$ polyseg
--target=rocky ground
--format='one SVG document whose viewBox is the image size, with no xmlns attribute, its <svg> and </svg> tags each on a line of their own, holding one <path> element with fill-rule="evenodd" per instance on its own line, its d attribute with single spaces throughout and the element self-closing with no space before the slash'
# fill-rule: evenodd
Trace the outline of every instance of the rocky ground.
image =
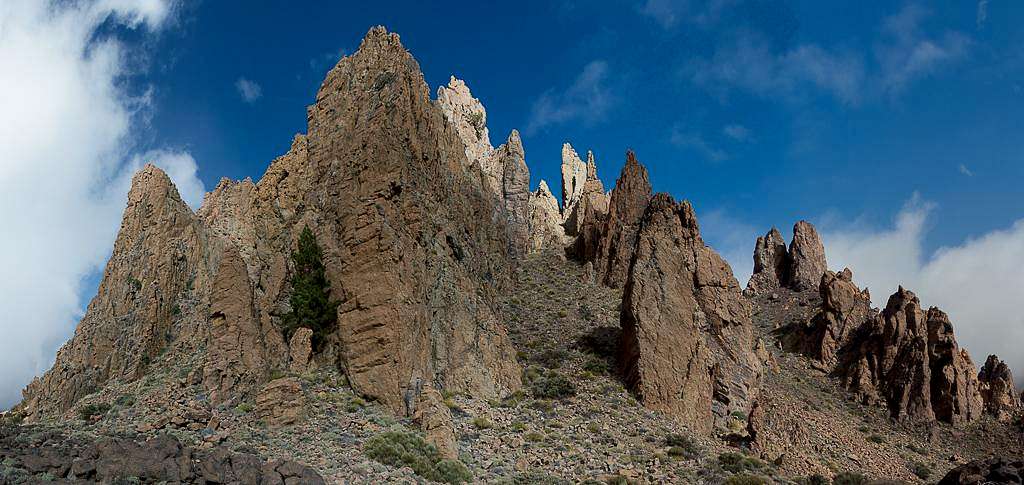
<svg viewBox="0 0 1024 485">
<path fill-rule="evenodd" d="M 733 444 L 692 434 L 670 416 L 644 409 L 615 376 L 619 305 L 618 291 L 593 283 L 591 270 L 551 253 L 531 257 L 516 269 L 514 288 L 500 303 L 523 368 L 524 391 L 491 402 L 457 394 L 443 394 L 453 417 L 459 457 L 477 483 L 798 483 L 809 476 L 852 472 L 910 482 L 934 481 L 954 467 L 994 449 L 1021 450 L 1020 434 L 989 418 L 958 429 L 940 423 L 921 428 L 892 422 L 883 408 L 864 406 L 854 401 L 808 359 L 769 345 L 775 366 L 767 372 L 758 411 L 767 426 L 754 429 L 757 438 L 748 435 L 747 416 L 737 416 Z M 261 457 L 261 461 L 294 460 L 311 466 L 330 483 L 426 483 L 412 468 L 389 466 L 367 456 L 368 441 L 389 431 L 416 433 L 412 421 L 395 417 L 385 406 L 361 399 L 351 392 L 344 376 L 332 369 L 297 375 L 278 375 L 273 382 L 295 382 L 301 387 L 304 415 L 282 416 L 252 396 L 232 405 L 211 406 L 195 370 L 202 356 L 171 350 L 155 361 L 148 376 L 133 383 L 115 383 L 85 398 L 64 421 L 4 430 L 7 437 L 40 450 L 48 443 L 92 442 L 104 436 L 138 442 L 169 435 L 199 454 L 222 450 Z M 776 328 L 809 315 L 817 306 L 817 293 L 783 290 L 757 299 L 754 321 L 758 334 L 773 343 Z M 5 484 L 57 478 L 53 472 L 9 453 L 0 470 Z M 739 481 L 757 476 L 766 481 Z"/>
</svg>

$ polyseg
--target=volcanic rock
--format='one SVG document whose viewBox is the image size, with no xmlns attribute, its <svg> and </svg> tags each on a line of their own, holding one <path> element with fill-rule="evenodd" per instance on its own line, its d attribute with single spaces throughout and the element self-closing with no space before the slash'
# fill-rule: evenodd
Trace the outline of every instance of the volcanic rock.
<svg viewBox="0 0 1024 485">
<path fill-rule="evenodd" d="M 598 270 L 600 281 L 612 288 L 621 288 L 626 280 L 635 244 L 637 231 L 646 208 L 651 198 L 651 189 L 646 168 L 637 160 L 634 151 L 627 151 L 626 162 L 611 193 L 607 219 L 598 248 L 595 266 Z"/>
<path fill-rule="evenodd" d="M 820 282 L 821 276 L 827 268 L 824 248 L 820 238 L 813 225 L 805 221 L 799 221 L 793 227 L 793 239 L 789 248 L 790 265 L 789 278 L 789 286 L 798 290 L 813 288 Z"/>
<path fill-rule="evenodd" d="M 1009 421 L 1021 408 L 1021 402 L 1016 393 L 1012 374 L 1008 366 L 995 355 L 989 355 L 978 376 L 981 396 L 983 400 L 985 411 L 1001 421 Z"/>
<path fill-rule="evenodd" d="M 156 166 L 147 165 L 134 175 L 118 236 L 97 293 L 71 339 L 58 353 L 53 367 L 24 390 L 22 407 L 31 419 L 69 409 L 77 400 L 114 378 L 135 379 L 144 373 L 150 359 L 160 353 L 181 330 L 174 327 L 192 314 L 189 295 L 202 294 L 208 285 L 208 270 L 203 259 L 202 230 L 190 208 L 183 202 L 168 176 Z"/>
<path fill-rule="evenodd" d="M 269 382 L 259 392 L 256 398 L 256 404 L 255 411 L 257 416 L 269 426 L 278 427 L 295 424 L 305 419 L 306 413 L 305 407 L 306 399 L 300 381 L 294 377 L 284 377 Z"/>
<path fill-rule="evenodd" d="M 419 425 L 423 431 L 427 442 L 432 444 L 436 447 L 443 457 L 450 459 L 457 459 L 458 455 L 457 443 L 450 410 L 444 403 L 444 399 L 439 391 L 428 384 L 417 397 L 414 412 L 412 413 L 413 421 Z"/>
<path fill-rule="evenodd" d="M 301 327 L 294 330 L 289 342 L 290 370 L 295 373 L 304 373 L 309 370 L 313 355 L 312 342 L 313 333 L 311 329 L 305 327 Z"/>
<path fill-rule="evenodd" d="M 481 102 L 474 97 L 464 81 L 451 76 L 448 85 L 437 87 L 437 104 L 462 141 L 465 147 L 466 161 L 470 164 L 478 164 L 484 175 L 487 186 L 491 191 L 497 194 L 501 193 L 503 170 L 500 160 L 492 156 L 494 151 L 489 136 L 486 111 Z"/>
<path fill-rule="evenodd" d="M 518 131 L 513 130 L 506 143 L 502 145 L 494 152 L 493 157 L 497 160 L 496 165 L 502 167 L 502 197 L 509 235 L 509 250 L 512 255 L 520 257 L 528 252 L 530 244 L 530 232 L 529 203 L 531 194 L 529 190 L 530 176 L 525 160 L 524 151 Z"/>
<path fill-rule="evenodd" d="M 832 369 L 837 362 L 839 350 L 849 344 L 850 336 L 876 314 L 871 305 L 870 295 L 867 290 L 860 290 L 853 282 L 852 272 L 848 268 L 838 274 L 827 270 L 821 277 L 819 288 L 822 304 L 820 309 L 806 324 L 794 329 L 782 329 L 784 346 L 788 350 L 801 353 L 822 363 L 825 368 Z"/>
<path fill-rule="evenodd" d="M 548 248 L 562 248 L 567 244 L 565 231 L 561 224 L 561 216 L 557 200 L 552 195 L 546 182 L 541 179 L 537 190 L 530 194 L 528 204 L 529 235 L 528 246 L 528 252 L 536 252 Z"/>
<path fill-rule="evenodd" d="M 728 415 L 736 411 L 746 414 L 758 389 L 761 365 L 755 354 L 749 303 L 743 296 L 728 264 L 702 241 L 693 209 L 687 201 L 677 205 L 667 194 L 658 194 L 652 199 L 640 222 L 632 265 L 625 283 L 621 319 L 622 330 L 620 360 L 626 383 L 646 407 L 671 414 L 695 431 L 709 433 L 716 426 L 723 426 Z"/>
<path fill-rule="evenodd" d="M 976 419 L 981 414 L 981 400 L 974 366 L 966 352 L 958 348 L 948 317 L 938 309 L 922 310 L 918 297 L 901 287 L 889 299 L 887 306 L 876 318 L 870 320 L 859 329 L 841 358 L 835 372 L 840 376 L 844 385 L 867 404 L 879 402 L 887 405 L 893 418 L 923 421 L 939 420 L 955 424 Z"/>
<path fill-rule="evenodd" d="M 754 267 L 752 275 L 746 288 L 756 294 L 766 294 L 779 288 L 789 281 L 790 260 L 788 251 L 783 236 L 774 226 L 765 236 L 757 237 L 754 253 Z"/>
<path fill-rule="evenodd" d="M 982 460 L 975 460 L 959 466 L 950 471 L 939 481 L 937 485 L 1007 485 L 1024 483 L 1024 460 L 1002 457 L 994 457 Z"/>
<path fill-rule="evenodd" d="M 747 285 L 748 293 L 760 295 L 768 294 L 780 288 L 787 288 L 800 291 L 816 288 L 827 268 L 824 248 L 819 235 L 813 225 L 805 221 L 799 221 L 793 227 L 793 238 L 787 251 L 782 234 L 774 227 L 766 234 L 757 239 L 753 256 L 754 262 L 754 271 Z"/>
</svg>

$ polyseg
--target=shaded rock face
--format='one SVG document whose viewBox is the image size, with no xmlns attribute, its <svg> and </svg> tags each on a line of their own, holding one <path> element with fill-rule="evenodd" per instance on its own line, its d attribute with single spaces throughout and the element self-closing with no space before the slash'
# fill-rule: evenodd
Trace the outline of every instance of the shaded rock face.
<svg viewBox="0 0 1024 485">
<path fill-rule="evenodd" d="M 950 471 L 939 481 L 937 485 L 980 485 L 1019 484 L 1024 482 L 1024 460 L 1002 457 L 993 457 L 987 459 L 973 461 L 959 466 Z"/>
<path fill-rule="evenodd" d="M 309 108 L 308 160 L 315 175 L 314 204 L 319 213 L 319 234 L 334 298 L 340 299 L 338 335 L 341 359 L 355 390 L 380 401 L 401 413 L 403 389 L 413 376 L 420 376 L 447 390 L 491 397 L 516 389 L 521 385 L 513 348 L 493 309 L 492 297 L 507 273 L 507 224 L 497 215 L 492 218 L 494 197 L 468 172 L 464 145 L 431 99 L 417 64 L 395 35 L 374 27 L 355 54 L 340 61 L 321 86 L 316 103 Z"/>
<path fill-rule="evenodd" d="M 563 226 L 567 235 L 572 236 L 588 235 L 584 236 L 585 241 L 596 241 L 595 231 L 601 231 L 608 207 L 608 195 L 604 193 L 603 184 L 597 176 L 593 154 L 588 151 L 588 161 L 584 163 L 569 143 L 565 143 L 562 150 Z M 577 250 L 576 252 L 586 252 L 586 250 Z"/>
<path fill-rule="evenodd" d="M 819 291 L 822 301 L 822 307 L 805 325 L 795 329 L 782 329 L 783 345 L 787 350 L 800 353 L 817 360 L 827 369 L 831 369 L 837 364 L 839 351 L 850 343 L 850 339 L 859 328 L 876 315 L 876 311 L 872 309 L 870 295 L 867 290 L 861 290 L 854 284 L 852 272 L 848 269 L 838 273 L 827 271 L 822 275 L 819 285 Z"/>
<path fill-rule="evenodd" d="M 54 436 L 45 447 L 27 446 L 18 429 L 0 429 L 0 458 L 6 463 L 34 474 L 48 473 L 55 477 L 91 483 L 117 483 L 127 477 L 135 477 L 143 483 L 222 483 L 226 484 L 283 483 L 324 484 L 324 480 L 315 470 L 293 461 L 283 460 L 265 461 L 252 454 L 231 452 L 227 448 L 219 446 L 209 450 L 200 450 L 182 445 L 174 436 L 164 435 L 141 442 L 119 437 L 105 437 L 90 443 Z"/>
<path fill-rule="evenodd" d="M 938 309 L 922 310 L 918 298 L 911 292 L 901 288 L 889 300 L 885 309 L 875 318 L 870 320 L 857 331 L 835 370 L 845 386 L 867 404 L 879 402 L 887 405 L 893 418 L 923 421 L 938 420 L 955 424 L 971 421 L 980 416 L 982 405 L 974 366 L 966 352 L 958 347 L 948 317 Z"/>
<path fill-rule="evenodd" d="M 528 252 L 537 252 L 549 248 L 562 248 L 567 244 L 567 240 L 564 229 L 561 224 L 561 215 L 558 203 L 545 181 L 541 179 L 537 190 L 530 194 L 528 202 L 528 219 L 529 223 Z"/>
<path fill-rule="evenodd" d="M 728 264 L 702 241 L 693 208 L 686 202 L 677 205 L 667 194 L 658 194 L 653 198 L 641 219 L 633 261 L 625 284 L 621 318 L 622 330 L 620 361 L 626 383 L 647 408 L 673 414 L 694 431 L 708 433 L 725 422 L 726 417 L 733 411 L 748 413 L 758 390 L 761 365 L 755 354 L 749 303 L 743 296 Z"/>
<path fill-rule="evenodd" d="M 600 281 L 609 287 L 620 288 L 624 285 L 629 269 L 640 221 L 651 198 L 652 191 L 646 168 L 637 159 L 634 152 L 628 151 L 625 164 L 610 196 L 607 221 L 598 246 L 595 266 L 598 270 Z"/>
<path fill-rule="evenodd" d="M 136 379 L 144 373 L 150 360 L 176 339 L 191 340 L 200 329 L 193 326 L 185 328 L 177 324 L 197 317 L 198 300 L 208 287 L 208 270 L 203 257 L 205 242 L 201 228 L 190 208 L 183 202 L 167 175 L 153 165 L 147 165 L 133 177 L 120 230 L 97 293 L 71 339 L 57 354 L 54 367 L 24 389 L 22 406 L 31 418 L 68 409 L 80 398 L 94 391 L 111 379 Z"/>
<path fill-rule="evenodd" d="M 307 328 L 299 328 L 294 331 L 289 341 L 289 350 L 290 362 L 289 367 L 292 372 L 302 374 L 309 370 L 312 362 L 313 351 L 312 348 L 312 341 L 313 331 Z"/>
<path fill-rule="evenodd" d="M 793 227 L 793 238 L 787 251 L 782 235 L 777 229 L 773 228 L 764 236 L 758 238 L 754 249 L 754 271 L 747 285 L 748 291 L 757 294 L 766 294 L 780 288 L 788 288 L 798 291 L 816 288 L 827 268 L 824 248 L 819 235 L 813 225 L 805 221 L 799 221 Z"/>
<path fill-rule="evenodd" d="M 530 243 L 530 230 L 529 203 L 531 194 L 529 190 L 530 176 L 525 160 L 525 155 L 518 131 L 513 130 L 506 143 L 500 146 L 494 153 L 494 157 L 502 168 L 502 196 L 508 229 L 509 245 L 509 251 L 512 256 L 522 257 L 529 251 Z"/>
<path fill-rule="evenodd" d="M 1016 393 L 1012 374 L 1008 366 L 995 355 L 989 355 L 978 376 L 981 397 L 984 403 L 985 412 L 995 417 L 1001 421 L 1010 421 L 1021 409 L 1021 402 Z"/>
</svg>

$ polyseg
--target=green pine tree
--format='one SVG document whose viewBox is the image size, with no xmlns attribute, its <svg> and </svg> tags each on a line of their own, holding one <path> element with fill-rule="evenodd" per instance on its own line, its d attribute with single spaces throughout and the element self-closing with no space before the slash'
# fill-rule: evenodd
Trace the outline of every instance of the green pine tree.
<svg viewBox="0 0 1024 485">
<path fill-rule="evenodd" d="M 290 339 L 292 333 L 298 328 L 305 327 L 313 331 L 312 343 L 315 350 L 319 350 L 336 323 L 336 310 L 340 302 L 331 300 L 329 290 L 330 284 L 326 277 L 322 252 L 312 232 L 307 225 L 300 234 L 297 250 L 291 253 L 295 271 L 292 279 L 291 310 L 284 318 L 285 339 Z"/>
</svg>

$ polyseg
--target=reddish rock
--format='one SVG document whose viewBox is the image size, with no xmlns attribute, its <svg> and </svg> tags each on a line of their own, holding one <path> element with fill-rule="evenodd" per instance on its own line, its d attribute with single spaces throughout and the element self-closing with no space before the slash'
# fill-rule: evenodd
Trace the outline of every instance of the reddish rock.
<svg viewBox="0 0 1024 485">
<path fill-rule="evenodd" d="M 789 286 L 798 290 L 814 288 L 819 282 L 822 274 L 826 271 L 827 267 L 824 248 L 820 238 L 814 226 L 805 221 L 799 221 L 793 227 L 793 239 L 789 248 L 789 254 L 791 262 L 789 274 Z"/>
<path fill-rule="evenodd" d="M 693 430 L 704 433 L 724 424 L 729 414 L 736 411 L 746 414 L 758 390 L 761 364 L 755 354 L 749 303 L 743 296 L 728 264 L 702 241 L 693 208 L 686 202 L 677 205 L 667 194 L 658 194 L 652 199 L 640 223 L 632 266 L 625 284 L 621 318 L 623 333 L 621 341 L 621 362 L 626 383 L 646 407 L 674 415 Z"/>
<path fill-rule="evenodd" d="M 607 220 L 598 245 L 595 266 L 598 272 L 598 278 L 604 284 L 613 288 L 619 288 L 624 285 L 635 245 L 637 231 L 644 213 L 651 198 L 652 191 L 646 168 L 638 161 L 633 151 L 628 151 L 626 162 L 611 193 Z"/>
<path fill-rule="evenodd" d="M 778 289 L 789 281 L 790 260 L 784 239 L 779 231 L 773 227 L 766 235 L 757 238 L 753 257 L 754 261 L 753 273 L 746 288 L 756 294 L 765 294 Z"/>
<path fill-rule="evenodd" d="M 1012 374 L 1008 366 L 995 355 L 989 355 L 978 376 L 981 396 L 984 403 L 985 412 L 995 417 L 1001 421 L 1008 421 L 1020 411 L 1022 406 L 1020 398 L 1017 396 Z"/>
<path fill-rule="evenodd" d="M 800 291 L 816 288 L 827 268 L 824 248 L 819 235 L 813 225 L 805 221 L 799 221 L 793 227 L 793 238 L 787 250 L 782 235 L 777 229 L 773 228 L 764 236 L 758 238 L 754 250 L 754 268 L 753 273 L 747 285 L 747 291 L 754 294 L 768 294 L 780 288 L 787 288 Z"/>
<path fill-rule="evenodd" d="M 827 270 L 822 276 L 819 286 L 819 291 L 822 301 L 820 310 L 804 325 L 782 330 L 784 345 L 788 350 L 801 353 L 822 363 L 825 368 L 832 369 L 837 362 L 840 349 L 848 345 L 855 332 L 877 313 L 872 309 L 870 295 L 867 290 L 860 290 L 853 282 L 853 274 L 848 268 L 838 274 Z"/>
</svg>

